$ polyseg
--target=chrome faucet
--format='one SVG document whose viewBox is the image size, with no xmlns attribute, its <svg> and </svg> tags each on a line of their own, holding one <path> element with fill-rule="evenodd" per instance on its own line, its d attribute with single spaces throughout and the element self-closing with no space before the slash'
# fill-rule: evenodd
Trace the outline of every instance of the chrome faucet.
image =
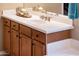
<svg viewBox="0 0 79 59">
<path fill-rule="evenodd" d="M 40 19 L 47 21 L 49 21 L 49 23 L 52 17 L 48 16 L 45 16 L 43 15 L 39 17 L 42 18 Z"/>
<path fill-rule="evenodd" d="M 39 17 L 42 18 L 40 19 L 47 21 L 49 21 L 49 23 L 52 17 L 50 16 L 48 16 L 48 12 L 47 11 L 43 12 L 46 14 Z"/>
</svg>

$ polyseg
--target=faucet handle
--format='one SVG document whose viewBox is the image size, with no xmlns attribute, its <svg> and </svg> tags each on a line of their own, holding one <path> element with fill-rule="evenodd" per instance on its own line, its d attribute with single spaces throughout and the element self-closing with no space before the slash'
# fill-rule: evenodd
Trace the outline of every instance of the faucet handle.
<svg viewBox="0 0 79 59">
<path fill-rule="evenodd" d="M 46 17 L 43 15 L 39 17 L 42 19 L 44 19 Z"/>
<path fill-rule="evenodd" d="M 50 22 L 52 17 L 48 16 L 47 20 Z"/>
</svg>

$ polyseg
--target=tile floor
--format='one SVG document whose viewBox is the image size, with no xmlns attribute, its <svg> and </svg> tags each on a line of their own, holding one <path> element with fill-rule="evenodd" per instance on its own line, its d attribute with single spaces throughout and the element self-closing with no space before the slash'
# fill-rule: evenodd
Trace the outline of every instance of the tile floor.
<svg viewBox="0 0 79 59">
<path fill-rule="evenodd" d="M 51 43 L 47 45 L 47 53 L 48 51 L 47 56 L 79 56 L 79 41 L 77 40 L 71 39 L 67 39 L 65 40 L 60 41 L 52 43 Z"/>
</svg>

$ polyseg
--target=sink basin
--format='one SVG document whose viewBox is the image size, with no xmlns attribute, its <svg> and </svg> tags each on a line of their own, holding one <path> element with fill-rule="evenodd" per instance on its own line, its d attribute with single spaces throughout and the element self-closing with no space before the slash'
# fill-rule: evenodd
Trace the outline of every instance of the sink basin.
<svg viewBox="0 0 79 59">
<path fill-rule="evenodd" d="M 52 22 L 54 21 L 49 21 L 51 22 L 40 19 L 35 19 L 37 20 L 33 19 L 35 20 L 31 19 L 33 20 L 28 20 L 27 23 L 29 23 L 33 25 L 40 26 L 44 26 L 42 25 L 47 26 L 48 26 L 54 23 Z"/>
</svg>

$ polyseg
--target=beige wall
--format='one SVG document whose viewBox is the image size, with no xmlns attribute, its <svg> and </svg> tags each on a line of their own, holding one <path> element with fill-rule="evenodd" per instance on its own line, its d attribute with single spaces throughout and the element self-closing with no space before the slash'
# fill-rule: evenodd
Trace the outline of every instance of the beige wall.
<svg viewBox="0 0 79 59">
<path fill-rule="evenodd" d="M 23 4 L 21 3 L 0 3 L 0 10 L 9 9 L 13 9 L 19 6 L 23 6 Z"/>
<path fill-rule="evenodd" d="M 75 39 L 79 40 L 79 19 L 74 21 L 75 23 L 74 30 L 72 32 L 72 37 Z"/>
<path fill-rule="evenodd" d="M 2 12 L 2 10 L 7 9 L 13 9 L 19 6 L 23 6 L 23 4 L 19 4 L 15 3 L 13 4 L 11 3 L 7 4 L 9 3 L 4 4 L 6 3 L 0 3 L 0 16 Z M 2 33 L 2 20 L 0 18 L 0 50 L 4 49 L 3 48 L 3 44 Z"/>
<path fill-rule="evenodd" d="M 28 7 L 33 7 L 38 5 L 42 6 L 45 10 L 51 11 L 57 13 L 62 13 L 61 9 L 62 11 L 62 3 L 26 3 L 25 2 L 24 7 L 30 8 Z"/>
</svg>

